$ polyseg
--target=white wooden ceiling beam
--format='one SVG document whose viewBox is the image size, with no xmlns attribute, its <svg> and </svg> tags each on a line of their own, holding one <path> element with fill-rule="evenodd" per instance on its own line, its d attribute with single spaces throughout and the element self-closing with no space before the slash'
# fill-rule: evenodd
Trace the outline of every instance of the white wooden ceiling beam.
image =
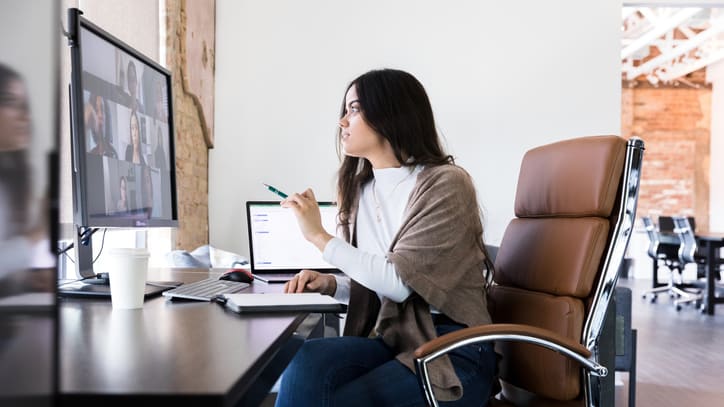
<svg viewBox="0 0 724 407">
<path fill-rule="evenodd" d="M 718 34 L 724 31 L 724 18 L 713 21 L 710 28 L 701 32 L 689 40 L 674 48 L 657 56 L 638 66 L 623 70 L 627 80 L 632 80 L 642 74 L 647 74 L 655 70 L 657 67 L 670 62 L 679 56 L 688 52 L 698 47 Z"/>
<path fill-rule="evenodd" d="M 724 49 L 720 49 L 705 57 L 694 60 L 695 62 L 688 64 L 677 64 L 674 69 L 665 71 L 665 72 L 656 76 L 662 81 L 673 81 L 690 73 L 708 66 L 721 60 L 724 59 Z"/>
<path fill-rule="evenodd" d="M 683 9 L 670 17 L 659 20 L 655 23 L 653 28 L 624 48 L 621 53 L 621 59 L 626 59 L 640 49 L 648 45 L 658 38 L 665 34 L 669 31 L 677 27 L 703 9 L 696 7 L 689 7 Z"/>
</svg>

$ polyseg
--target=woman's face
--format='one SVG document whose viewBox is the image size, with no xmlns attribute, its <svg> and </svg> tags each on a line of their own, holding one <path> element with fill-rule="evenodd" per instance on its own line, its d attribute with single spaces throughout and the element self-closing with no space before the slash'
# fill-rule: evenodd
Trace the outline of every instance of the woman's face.
<svg viewBox="0 0 724 407">
<path fill-rule="evenodd" d="M 341 141 L 343 148 L 344 154 L 349 156 L 366 158 L 371 161 L 374 165 L 376 157 L 383 155 L 388 155 L 392 150 L 389 142 L 373 130 L 366 122 L 363 115 L 361 106 L 357 98 L 356 86 L 352 86 L 348 91 L 345 98 L 345 115 L 340 119 L 339 124 L 341 128 Z"/>
<path fill-rule="evenodd" d="M 138 148 L 139 144 L 139 125 L 138 120 L 136 115 L 131 115 L 130 125 L 131 141 L 134 148 Z"/>
<path fill-rule="evenodd" d="M 31 137 L 31 124 L 26 90 L 24 84 L 19 80 L 11 80 L 3 91 L 0 91 L 0 151 L 14 151 L 24 149 L 29 146 Z"/>
</svg>

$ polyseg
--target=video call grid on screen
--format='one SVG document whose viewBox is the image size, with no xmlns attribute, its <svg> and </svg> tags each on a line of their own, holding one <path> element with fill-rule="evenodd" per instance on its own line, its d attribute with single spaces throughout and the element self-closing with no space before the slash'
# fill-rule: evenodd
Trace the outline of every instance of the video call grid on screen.
<svg viewBox="0 0 724 407">
<path fill-rule="evenodd" d="M 317 270 L 337 270 L 333 266 L 323 260 L 321 251 L 303 237 L 292 209 L 280 207 L 279 202 L 248 202 L 247 207 L 247 218 L 249 230 L 249 237 L 252 266 L 254 272 L 310 269 Z M 319 203 L 323 227 L 329 233 L 334 235 L 337 224 L 337 206 L 331 203 Z"/>
<path fill-rule="evenodd" d="M 86 165 L 87 211 L 90 219 L 124 218 L 129 219 L 173 219 L 172 189 L 171 146 L 172 128 L 169 118 L 168 87 L 165 75 L 82 26 L 80 32 L 82 48 L 82 75 L 84 126 L 84 139 L 86 154 Z M 137 154 L 133 152 L 132 127 L 138 129 Z"/>
</svg>

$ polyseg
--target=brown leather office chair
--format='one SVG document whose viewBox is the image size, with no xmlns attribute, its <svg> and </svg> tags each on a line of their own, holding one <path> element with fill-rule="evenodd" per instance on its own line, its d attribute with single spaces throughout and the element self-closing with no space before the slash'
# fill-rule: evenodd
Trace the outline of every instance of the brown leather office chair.
<svg viewBox="0 0 724 407">
<path fill-rule="evenodd" d="M 515 217 L 508 225 L 496 255 L 494 281 L 489 290 L 489 307 L 494 324 L 466 328 L 432 340 L 416 350 L 418 375 L 429 405 L 438 405 L 432 394 L 427 372 L 429 362 L 458 347 L 478 342 L 495 341 L 497 352 L 502 355 L 499 377 L 502 390 L 490 404 L 522 406 L 599 406 L 600 394 L 596 376 L 606 376 L 614 367 L 599 364 L 599 341 L 622 261 L 633 229 L 643 154 L 643 141 L 637 138 L 628 140 L 615 136 L 591 136 L 557 142 L 529 150 L 522 160 L 515 202 Z"/>
</svg>

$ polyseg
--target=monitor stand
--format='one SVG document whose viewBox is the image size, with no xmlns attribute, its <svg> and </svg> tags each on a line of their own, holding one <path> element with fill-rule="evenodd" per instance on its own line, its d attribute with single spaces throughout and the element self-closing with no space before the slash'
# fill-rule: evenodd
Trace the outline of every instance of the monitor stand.
<svg viewBox="0 0 724 407">
<path fill-rule="evenodd" d="M 65 284 L 61 284 L 58 288 L 58 295 L 62 297 L 79 297 L 104 298 L 110 300 L 111 296 L 110 288 L 110 284 L 87 284 L 86 280 Z M 160 295 L 163 292 L 178 287 L 183 282 L 175 281 L 147 281 L 145 288 L 144 297 L 148 298 Z"/>
<path fill-rule="evenodd" d="M 93 269 L 93 257 L 92 236 L 94 231 L 91 229 L 78 226 L 75 234 L 74 245 L 76 253 L 76 261 L 75 263 L 76 275 L 81 278 L 85 278 L 85 282 L 90 283 L 89 280 L 97 279 Z M 99 281 L 95 284 L 102 284 L 102 279 L 98 279 Z"/>
</svg>

